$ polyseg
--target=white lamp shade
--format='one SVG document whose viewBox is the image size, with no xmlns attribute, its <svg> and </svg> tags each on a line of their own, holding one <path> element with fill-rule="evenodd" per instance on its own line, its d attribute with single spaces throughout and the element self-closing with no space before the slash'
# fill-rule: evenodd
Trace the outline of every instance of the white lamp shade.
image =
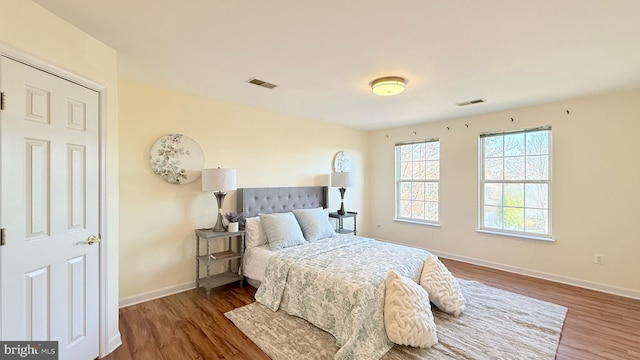
<svg viewBox="0 0 640 360">
<path fill-rule="evenodd" d="M 213 168 L 209 169 L 202 169 L 202 191 L 216 191 L 237 190 L 236 169 Z"/>
<path fill-rule="evenodd" d="M 331 187 L 350 187 L 354 186 L 355 180 L 354 174 L 351 172 L 332 172 L 331 177 Z"/>
</svg>

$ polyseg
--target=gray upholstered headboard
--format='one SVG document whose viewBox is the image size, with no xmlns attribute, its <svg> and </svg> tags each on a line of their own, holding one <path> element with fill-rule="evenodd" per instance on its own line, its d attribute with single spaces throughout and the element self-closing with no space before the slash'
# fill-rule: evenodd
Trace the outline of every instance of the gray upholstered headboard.
<svg viewBox="0 0 640 360">
<path fill-rule="evenodd" d="M 312 186 L 307 187 L 289 187 L 267 188 L 239 188 L 237 194 L 237 211 L 243 213 L 246 218 L 256 216 L 260 213 L 288 212 L 295 209 L 314 208 L 321 207 L 326 208 L 328 203 L 328 187 L 324 186 Z"/>
</svg>

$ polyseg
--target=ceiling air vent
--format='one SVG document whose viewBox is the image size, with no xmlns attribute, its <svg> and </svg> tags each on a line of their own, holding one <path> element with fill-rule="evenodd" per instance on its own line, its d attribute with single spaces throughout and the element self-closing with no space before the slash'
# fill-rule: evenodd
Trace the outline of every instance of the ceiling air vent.
<svg viewBox="0 0 640 360">
<path fill-rule="evenodd" d="M 252 78 L 246 81 L 246 82 L 259 86 L 269 89 L 272 89 L 278 86 L 279 85 L 274 84 L 264 81 L 254 78 Z"/>
<path fill-rule="evenodd" d="M 457 103 L 455 104 L 459 106 L 464 106 L 481 103 L 486 102 L 486 100 L 481 98 L 482 99 L 477 99 L 463 102 Z"/>
</svg>

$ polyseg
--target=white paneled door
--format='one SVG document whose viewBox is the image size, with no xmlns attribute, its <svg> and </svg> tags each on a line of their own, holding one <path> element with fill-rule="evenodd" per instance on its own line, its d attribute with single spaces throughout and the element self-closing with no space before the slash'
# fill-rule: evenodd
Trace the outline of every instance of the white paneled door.
<svg viewBox="0 0 640 360">
<path fill-rule="evenodd" d="M 2 56 L 0 84 L 4 97 L 4 108 L 0 113 L 1 152 L 0 203 L 0 225 L 5 231 L 5 244 L 0 247 L 0 276 L 1 340 L 58 341 L 60 359 L 95 359 L 98 355 L 99 299 L 99 242 L 87 241 L 98 237 L 98 196 L 99 192 L 98 165 L 98 132 L 99 96 L 97 92 L 8 58 Z"/>
</svg>

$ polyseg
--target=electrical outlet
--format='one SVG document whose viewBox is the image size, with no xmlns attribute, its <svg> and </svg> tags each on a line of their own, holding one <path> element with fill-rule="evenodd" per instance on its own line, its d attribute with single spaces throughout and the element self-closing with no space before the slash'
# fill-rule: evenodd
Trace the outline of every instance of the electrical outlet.
<svg viewBox="0 0 640 360">
<path fill-rule="evenodd" d="M 594 263 L 602 265 L 604 265 L 604 254 L 594 253 L 593 255 L 593 259 Z"/>
</svg>

